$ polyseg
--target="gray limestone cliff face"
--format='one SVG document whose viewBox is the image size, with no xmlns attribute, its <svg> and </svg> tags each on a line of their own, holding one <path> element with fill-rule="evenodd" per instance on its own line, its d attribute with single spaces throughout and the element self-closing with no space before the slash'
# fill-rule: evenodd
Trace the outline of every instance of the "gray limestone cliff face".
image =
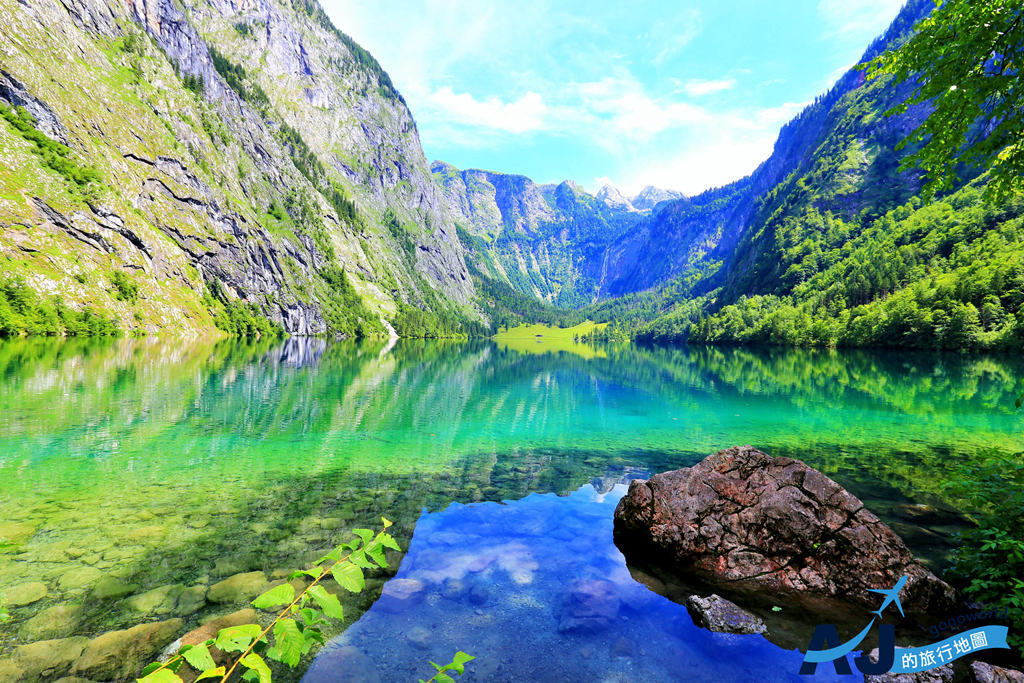
<svg viewBox="0 0 1024 683">
<path fill-rule="evenodd" d="M 376 61 L 332 25 L 316 3 L 280 3 L 273 0 L 218 0 L 208 3 L 166 0 L 23 0 L 0 0 L 6 23 L 0 29 L 0 101 L 27 109 L 41 132 L 70 147 L 75 158 L 98 169 L 103 184 L 88 202 L 39 163 L 25 144 L 0 129 L 0 149 L 10 170 L 6 197 L 27 194 L 33 201 L 0 200 L 0 259 L 40 292 L 61 292 L 72 306 L 94 305 L 120 319 L 128 329 L 158 332 L 163 329 L 209 330 L 213 323 L 201 299 L 215 280 L 230 297 L 252 305 L 294 334 L 321 334 L 332 327 L 325 313 L 337 296 L 319 272 L 333 268 L 342 270 L 372 315 L 389 320 L 403 303 L 424 308 L 445 307 L 468 318 L 480 317 L 455 225 L 447 219 L 408 108 Z M 128 271 L 137 280 L 144 305 L 133 311 L 96 283 L 108 280 L 111 268 Z M 240 82 L 229 83 L 214 61 L 215 54 L 244 71 Z"/>
<path fill-rule="evenodd" d="M 331 174 L 335 173 L 373 225 L 390 209 L 403 224 L 415 226 L 411 233 L 417 246 L 411 264 L 394 257 L 376 265 L 395 274 L 416 295 L 423 286 L 415 274 L 426 275 L 428 284 L 459 305 L 469 306 L 474 294 L 453 226 L 445 220 L 413 119 L 404 101 L 376 62 L 332 25 L 316 4 L 283 5 L 273 0 L 216 0 L 190 8 L 190 19 L 206 39 L 190 36 L 190 26 L 182 24 L 171 0 L 134 0 L 137 17 L 144 20 L 170 55 L 180 62 L 182 71 L 203 77 L 215 96 L 244 111 L 236 95 L 217 76 L 204 43 L 208 42 L 250 73 L 268 95 L 275 114 L 298 133 Z M 240 38 L 237 26 L 250 26 L 249 34 Z M 346 229 L 340 216 L 330 216 L 333 222 Z M 262 121 L 262 128 L 274 128 L 276 121 Z M 373 249 L 376 254 L 388 254 L 395 249 Z"/>
<path fill-rule="evenodd" d="M 606 249 L 624 238 L 643 216 L 627 206 L 615 206 L 586 192 L 573 182 L 540 185 L 525 177 L 473 169 L 461 170 L 443 162 L 433 162 L 434 179 L 442 190 L 448 216 L 463 229 L 467 250 L 477 269 L 489 276 L 505 281 L 518 291 L 562 306 L 579 307 L 592 302 L 601 296 L 607 274 L 604 268 Z"/>
</svg>

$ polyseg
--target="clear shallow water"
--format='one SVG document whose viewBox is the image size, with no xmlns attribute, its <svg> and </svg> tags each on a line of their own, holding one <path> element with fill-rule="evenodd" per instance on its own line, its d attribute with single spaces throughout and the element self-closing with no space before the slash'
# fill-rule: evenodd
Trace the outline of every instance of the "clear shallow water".
<svg viewBox="0 0 1024 683">
<path fill-rule="evenodd" d="M 133 596 L 168 585 L 205 586 L 240 571 L 284 571 L 316 557 L 337 538 L 337 528 L 375 525 L 382 513 L 395 520 L 401 545 L 417 542 L 423 511 L 444 511 L 453 503 L 525 499 L 530 493 L 568 495 L 590 482 L 685 466 L 727 445 L 750 443 L 774 454 L 799 457 L 849 488 L 903 535 L 914 550 L 939 569 L 958 523 L 951 514 L 917 521 L 901 507 L 911 502 L 956 506 L 955 494 L 943 490 L 956 464 L 1024 451 L 1024 433 L 1012 403 L 1022 390 L 1023 365 L 1013 358 L 787 350 L 606 348 L 597 354 L 525 354 L 484 342 L 454 344 L 401 341 L 393 348 L 294 339 L 277 346 L 122 341 L 112 344 L 18 340 L 0 343 L 0 539 L 0 592 L 33 580 L 47 585 L 46 598 L 11 610 L 13 618 L 0 633 L 0 653 L 29 640 L 99 632 L 180 614 L 191 624 L 239 605 L 205 603 L 186 615 L 174 603 L 143 611 Z M 57 604 L 78 606 L 43 633 L 28 622 Z M 108 578 L 132 588 L 124 595 L 98 598 L 95 585 Z M 346 602 L 350 619 L 371 605 L 374 591 Z M 610 524 L 610 506 L 600 512 Z"/>
<path fill-rule="evenodd" d="M 445 662 L 460 648 L 476 656 L 462 681 L 797 681 L 802 654 L 779 648 L 762 637 L 714 633 L 695 626 L 684 608 L 634 581 L 621 554 L 612 542 L 612 512 L 627 488 L 621 482 L 602 494 L 589 483 L 564 497 L 535 493 L 517 501 L 465 505 L 454 503 L 442 511 L 422 515 L 396 579 L 415 589 L 402 601 L 385 594 L 357 623 L 323 649 L 304 678 L 303 683 L 332 683 L 336 681 L 413 681 L 429 673 L 428 661 Z M 570 596 L 581 587 L 600 598 L 582 619 Z M 824 671 L 815 680 L 843 680 Z"/>
</svg>

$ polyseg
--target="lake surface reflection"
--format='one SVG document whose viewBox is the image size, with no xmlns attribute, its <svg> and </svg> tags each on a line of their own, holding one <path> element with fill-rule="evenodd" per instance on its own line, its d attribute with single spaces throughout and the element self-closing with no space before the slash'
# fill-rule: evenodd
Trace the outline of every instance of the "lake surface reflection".
<svg viewBox="0 0 1024 683">
<path fill-rule="evenodd" d="M 612 539 L 612 514 L 627 485 L 597 481 L 562 497 L 537 493 L 509 503 L 451 504 L 445 511 L 423 514 L 394 582 L 400 590 L 386 592 L 357 623 L 323 649 L 304 679 L 304 683 L 331 683 L 335 681 L 413 681 L 430 674 L 428 660 L 446 663 L 458 648 L 476 655 L 460 681 L 795 681 L 803 655 L 774 646 L 761 636 L 714 633 L 695 626 L 685 608 L 635 582 Z M 841 680 L 825 671 L 815 680 Z"/>
<path fill-rule="evenodd" d="M 530 569 L 493 560 L 490 580 L 506 582 L 471 610 L 467 629 L 489 622 L 506 643 L 523 643 L 487 665 L 527 672 L 537 644 L 511 635 L 522 620 L 549 634 L 556 617 L 564 590 L 547 572 L 569 555 L 587 560 L 578 570 L 623 577 L 609 537 L 614 488 L 598 496 L 586 485 L 685 466 L 731 444 L 752 444 L 775 455 L 797 456 L 847 487 L 899 532 L 915 552 L 940 571 L 958 525 L 956 490 L 946 488 L 957 466 L 1024 451 L 1024 435 L 1013 401 L 1024 389 L 1024 365 L 1007 357 L 722 348 L 650 349 L 616 345 L 585 354 L 521 352 L 482 342 L 330 343 L 294 339 L 278 344 L 17 340 L 0 343 L 0 592 L 36 598 L 16 605 L 0 636 L 0 657 L 24 642 L 106 631 L 179 615 L 187 627 L 246 604 L 209 600 L 208 586 L 235 574 L 262 570 L 270 579 L 316 558 L 348 527 L 376 527 L 382 514 L 394 520 L 398 543 L 414 548 L 399 572 L 419 571 L 421 539 L 436 536 L 436 527 L 450 525 L 448 539 L 506 508 L 555 532 L 575 530 Z M 624 616 L 631 616 L 631 601 L 647 600 L 631 636 L 620 623 L 606 631 L 612 650 L 576 641 L 566 660 L 602 672 L 647 658 L 661 671 L 694 671 L 645 641 L 663 637 L 685 641 L 691 663 L 706 662 L 716 637 L 678 625 L 688 620 L 674 605 L 631 590 L 619 596 Z M 373 576 L 367 596 L 344 598 L 349 624 L 373 603 L 388 575 Z M 921 518 L 906 506 L 920 502 L 950 512 Z M 487 550 L 470 539 L 463 544 L 444 542 L 461 556 Z M 449 644 L 469 650 L 483 641 L 467 630 Z M 376 608 L 346 637 L 355 638 L 377 621 Z M 776 647 L 765 661 L 790 661 Z"/>
</svg>

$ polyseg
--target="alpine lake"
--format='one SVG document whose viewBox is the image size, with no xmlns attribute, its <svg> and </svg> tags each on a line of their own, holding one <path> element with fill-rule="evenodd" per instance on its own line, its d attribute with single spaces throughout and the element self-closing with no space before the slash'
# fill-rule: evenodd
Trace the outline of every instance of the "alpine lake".
<svg viewBox="0 0 1024 683">
<path fill-rule="evenodd" d="M 180 634 L 211 618 L 242 609 L 261 587 L 316 559 L 358 527 L 379 529 L 385 515 L 403 552 L 389 552 L 390 570 L 370 574 L 364 593 L 339 592 L 347 617 L 324 648 L 307 656 L 299 670 L 274 679 L 400 681 L 427 678 L 458 649 L 476 656 L 460 681 L 660 681 L 799 680 L 800 652 L 758 636 L 712 633 L 698 628 L 660 580 L 628 566 L 612 540 L 612 514 L 630 479 L 693 464 L 712 452 L 738 443 L 801 459 L 846 487 L 900 534 L 917 556 L 941 576 L 959 529 L 970 523 L 957 492 L 957 468 L 1024 452 L 1024 418 L 1013 405 L 1024 388 L 1024 361 L 1011 357 L 889 352 L 702 347 L 648 348 L 631 345 L 508 348 L 491 341 L 329 342 L 297 338 L 271 343 L 157 341 L 12 340 L 0 343 L 0 586 L 12 618 L 0 626 L 0 659 L 24 643 L 100 634 L 145 623 L 182 619 Z M 599 629 L 574 629 L 566 605 L 573 584 L 593 578 L 612 586 L 610 614 Z M 402 581 L 402 590 L 380 594 L 386 581 Z"/>
</svg>

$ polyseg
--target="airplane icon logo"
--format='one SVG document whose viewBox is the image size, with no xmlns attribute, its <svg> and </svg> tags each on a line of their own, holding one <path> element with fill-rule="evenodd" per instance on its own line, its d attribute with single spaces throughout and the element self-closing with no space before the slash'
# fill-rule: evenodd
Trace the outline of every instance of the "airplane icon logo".
<svg viewBox="0 0 1024 683">
<path fill-rule="evenodd" d="M 885 598 L 880 608 L 872 613 L 881 618 L 883 612 L 893 601 L 903 617 L 904 613 L 899 598 L 899 593 L 907 581 L 909 576 L 903 575 L 891 589 L 867 589 L 871 592 L 882 594 Z"/>
</svg>

